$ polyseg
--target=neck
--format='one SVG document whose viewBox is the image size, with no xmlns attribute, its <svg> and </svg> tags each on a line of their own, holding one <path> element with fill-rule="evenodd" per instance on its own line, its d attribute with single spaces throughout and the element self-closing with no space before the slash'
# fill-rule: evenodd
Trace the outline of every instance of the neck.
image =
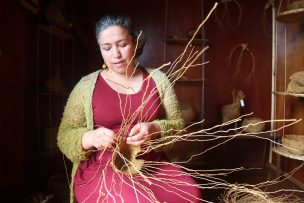
<svg viewBox="0 0 304 203">
<path fill-rule="evenodd" d="M 143 81 L 143 74 L 141 69 L 136 68 L 131 72 L 130 76 L 127 76 L 126 73 L 120 74 L 109 69 L 101 72 L 101 74 L 111 88 L 118 92 L 127 94 L 131 94 L 135 93 L 139 91 L 142 85 Z M 132 90 L 131 91 L 131 92 L 128 91 Z"/>
</svg>

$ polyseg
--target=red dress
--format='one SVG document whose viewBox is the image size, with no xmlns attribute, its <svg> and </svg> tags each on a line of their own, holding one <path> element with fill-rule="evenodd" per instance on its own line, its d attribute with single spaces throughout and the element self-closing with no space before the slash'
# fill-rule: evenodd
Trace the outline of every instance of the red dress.
<svg viewBox="0 0 304 203">
<path fill-rule="evenodd" d="M 74 178 L 74 192 L 78 203 L 83 202 L 94 203 L 98 202 L 117 203 L 123 203 L 174 202 L 182 203 L 185 202 L 200 202 L 200 192 L 196 185 L 195 181 L 181 169 L 167 162 L 164 158 L 161 153 L 149 152 L 139 158 L 146 160 L 143 173 L 146 177 L 145 179 L 139 174 L 134 175 L 132 178 L 121 173 L 115 172 L 112 167 L 111 162 L 112 151 L 106 149 L 105 151 L 96 153 L 91 156 L 89 160 L 81 163 L 78 168 Z M 101 75 L 99 75 L 97 81 L 93 94 L 92 102 L 95 128 L 99 126 L 103 126 L 117 132 L 121 129 L 123 118 L 131 119 L 132 123 L 129 127 L 130 130 L 133 125 L 139 122 L 149 122 L 161 117 L 160 101 L 159 96 L 156 90 L 156 85 L 152 79 L 144 81 L 140 91 L 134 94 L 124 94 L 118 93 L 110 87 Z M 137 110 L 143 101 L 147 101 L 144 106 L 145 109 Z M 148 72 L 144 70 L 144 78 L 147 78 Z M 149 100 L 145 100 L 148 96 Z"/>
</svg>

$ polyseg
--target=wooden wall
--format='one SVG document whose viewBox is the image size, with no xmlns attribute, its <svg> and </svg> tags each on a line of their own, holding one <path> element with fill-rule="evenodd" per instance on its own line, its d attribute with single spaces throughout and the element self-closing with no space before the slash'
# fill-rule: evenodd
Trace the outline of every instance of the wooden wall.
<svg viewBox="0 0 304 203">
<path fill-rule="evenodd" d="M 64 163 L 61 155 L 53 156 L 42 156 L 39 150 L 38 133 L 37 101 L 39 94 L 39 90 L 45 84 L 37 78 L 37 64 L 39 67 L 39 72 L 48 72 L 50 50 L 53 51 L 52 57 L 58 56 L 58 50 L 62 50 L 62 40 L 53 36 L 52 48 L 43 46 L 43 44 L 50 44 L 50 34 L 37 29 L 39 17 L 20 5 L 18 1 L 0 1 L 0 24 L 1 28 L 0 39 L 0 67 L 2 71 L 0 82 L 0 86 L 2 94 L 1 101 L 1 140 L 0 145 L 1 151 L 0 160 L 1 164 L 0 171 L 0 179 L 2 183 L 0 187 L 0 199 L 4 202 L 16 202 L 29 201 L 34 192 L 40 192 L 44 190 L 48 179 L 53 173 L 64 172 Z M 75 41 L 73 46 L 74 50 L 71 52 L 66 45 L 66 51 L 70 51 L 64 57 L 67 62 L 69 57 L 73 51 L 76 66 L 74 74 L 75 81 L 67 80 L 69 91 L 84 73 L 76 70 L 78 65 L 81 66 L 81 48 L 78 42 Z M 44 56 L 48 54 L 46 58 L 38 60 L 38 56 Z M 61 106 L 60 112 L 62 113 L 63 106 Z M 41 110 L 47 112 L 47 109 L 40 109 Z M 39 43 L 39 49 L 36 47 Z"/>
<path fill-rule="evenodd" d="M 221 107 L 226 104 L 232 103 L 232 97 L 231 92 L 233 88 L 241 89 L 245 95 L 245 106 L 242 110 L 242 113 L 253 113 L 253 116 L 259 117 L 263 119 L 270 119 L 271 99 L 271 42 L 271 11 L 264 12 L 265 1 L 254 1 L 245 0 L 239 1 L 241 9 L 241 15 L 238 15 L 239 10 L 236 4 L 230 3 L 226 12 L 230 12 L 230 26 L 226 15 L 222 21 L 224 25 L 222 29 L 216 20 L 215 16 L 221 17 L 225 11 L 225 4 L 219 4 L 216 12 L 207 23 L 205 27 L 206 37 L 208 40 L 207 44 L 210 45 L 210 49 L 207 51 L 206 60 L 211 61 L 205 67 L 205 76 L 206 80 L 205 93 L 205 116 L 208 126 L 218 124 L 221 120 Z M 255 66 L 254 77 L 248 84 L 245 81 L 252 67 L 252 61 L 249 54 L 245 52 L 243 57 L 239 74 L 235 74 L 237 67 L 237 57 L 241 54 L 240 48 L 233 52 L 231 64 L 232 65 L 228 66 L 229 57 L 234 47 L 241 43 L 247 43 L 249 50 L 254 54 Z M 204 13 L 206 14 L 213 5 L 213 1 L 206 1 Z M 237 27 L 238 16 L 241 16 L 240 23 Z"/>
<path fill-rule="evenodd" d="M 253 113 L 252 116 L 261 118 L 268 121 L 271 117 L 271 61 L 272 57 L 271 24 L 272 20 L 271 15 L 271 10 L 264 10 L 266 1 L 253 1 L 246 0 L 240 1 L 241 15 L 238 15 L 240 10 L 238 6 L 232 2 L 227 5 L 228 10 L 225 11 L 225 4 L 219 4 L 216 13 L 212 14 L 205 27 L 205 36 L 210 47 L 206 53 L 205 60 L 210 62 L 204 66 L 206 80 L 204 88 L 204 116 L 207 126 L 213 126 L 221 123 L 222 117 L 221 109 L 223 105 L 232 103 L 232 97 L 231 93 L 233 89 L 241 89 L 245 95 L 244 101 L 245 105 L 241 110 L 242 114 L 249 113 Z M 217 149 L 208 156 L 208 161 L 215 165 L 226 166 L 262 166 L 265 160 L 265 141 L 253 139 L 236 139 Z M 237 64 L 237 58 L 241 54 L 241 47 L 232 53 L 231 64 L 229 67 L 229 57 L 235 46 L 247 42 L 249 50 L 254 54 L 255 68 L 253 79 L 248 83 L 245 82 L 252 67 L 252 60 L 249 53 L 244 52 L 239 74 L 236 74 Z M 207 14 L 213 5 L 215 1 L 204 1 L 204 13 Z M 226 12 L 221 21 L 223 24 L 222 28 L 216 19 L 216 15 L 220 19 L 224 12 Z M 229 12 L 230 24 L 228 20 L 227 12 Z M 213 161 L 215 156 L 218 161 Z M 237 23 L 240 16 L 240 24 Z"/>
<path fill-rule="evenodd" d="M 34 98 L 35 88 L 34 80 L 35 76 L 34 71 L 35 57 L 35 44 L 31 43 L 35 41 L 35 36 L 32 30 L 27 29 L 28 26 L 32 27 L 34 19 L 19 7 L 15 1 L 0 1 L 0 25 L 1 29 L 0 46 L 0 63 L 1 73 L 0 86 L 2 94 L 0 103 L 2 107 L 1 114 L 1 138 L 0 145 L 1 151 L 0 160 L 1 164 L 0 171 L 0 178 L 2 183 L 0 187 L 0 197 L 4 202 L 8 196 L 13 203 L 17 197 L 21 196 L 26 185 L 25 181 L 27 176 L 27 161 L 30 160 L 28 152 L 33 144 L 34 134 L 27 134 L 24 132 L 33 132 L 35 128 L 35 102 Z"/>
</svg>

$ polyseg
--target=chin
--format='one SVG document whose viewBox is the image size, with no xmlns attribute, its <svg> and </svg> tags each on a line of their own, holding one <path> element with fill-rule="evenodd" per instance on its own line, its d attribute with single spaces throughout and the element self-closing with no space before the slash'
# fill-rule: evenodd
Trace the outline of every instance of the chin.
<svg viewBox="0 0 304 203">
<path fill-rule="evenodd" d="M 121 74 L 125 74 L 126 72 L 126 66 L 121 67 L 117 66 L 112 66 L 111 70 L 117 73 Z"/>
</svg>

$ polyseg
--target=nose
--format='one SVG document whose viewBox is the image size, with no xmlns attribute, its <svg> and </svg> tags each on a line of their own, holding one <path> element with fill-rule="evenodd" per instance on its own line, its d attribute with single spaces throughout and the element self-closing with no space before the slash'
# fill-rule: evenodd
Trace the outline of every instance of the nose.
<svg viewBox="0 0 304 203">
<path fill-rule="evenodd" d="M 118 47 L 116 46 L 114 46 L 112 50 L 113 51 L 112 54 L 114 58 L 119 58 L 121 55 L 121 53 Z"/>
</svg>

